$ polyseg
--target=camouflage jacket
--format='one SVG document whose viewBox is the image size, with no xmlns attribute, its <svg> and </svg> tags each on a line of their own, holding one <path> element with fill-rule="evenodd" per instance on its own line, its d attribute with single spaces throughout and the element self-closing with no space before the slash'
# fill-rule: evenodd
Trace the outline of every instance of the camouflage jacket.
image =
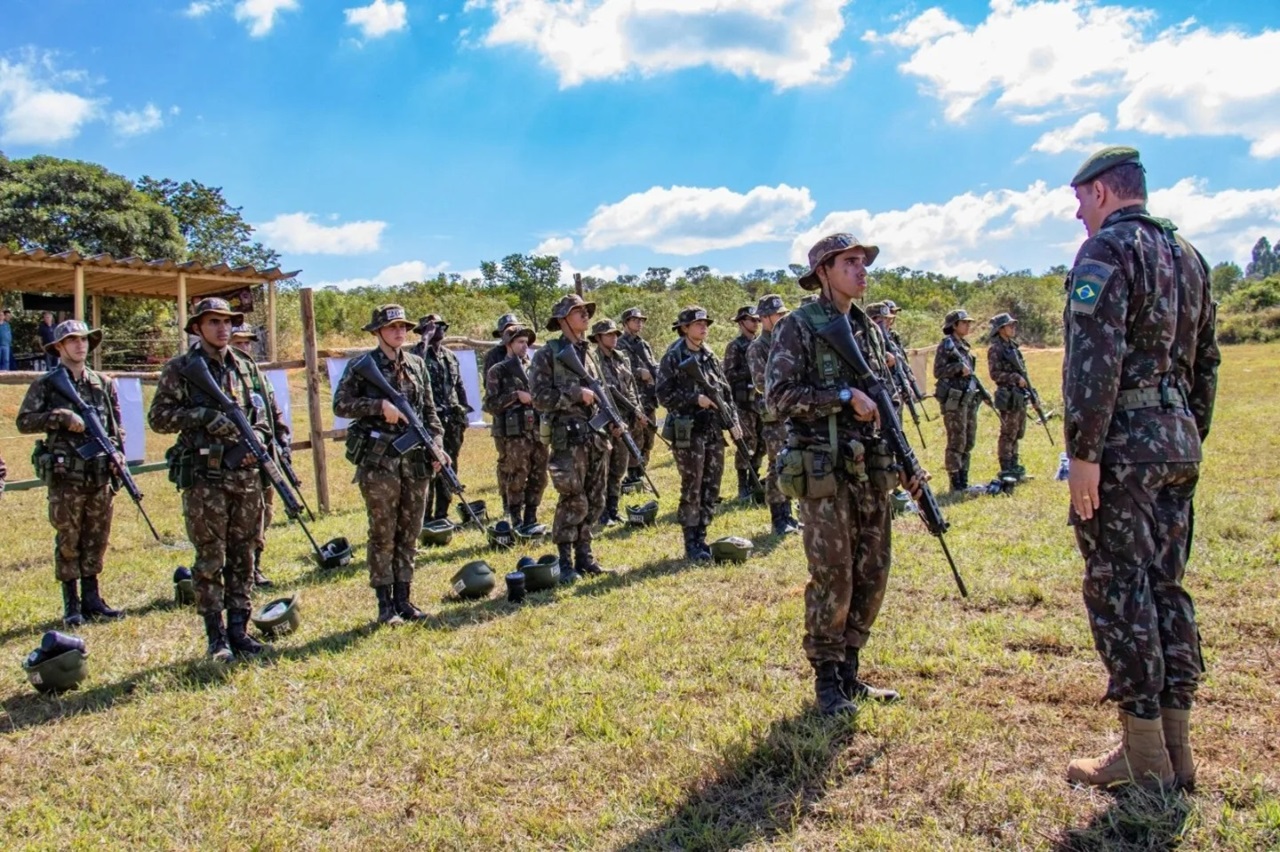
<svg viewBox="0 0 1280 852">
<path fill-rule="evenodd" d="M 616 349 L 609 353 L 597 345 L 595 352 L 601 372 L 604 377 L 604 385 L 611 393 L 611 398 L 616 409 L 623 419 L 629 422 L 634 420 L 634 415 L 641 411 L 641 405 L 637 392 L 635 376 L 631 372 L 629 355 Z"/>
<path fill-rule="evenodd" d="M 502 362 L 507 356 L 506 347 L 500 343 L 487 351 L 483 359 L 480 375 L 482 381 L 487 381 L 487 377 L 492 367 Z"/>
<path fill-rule="evenodd" d="M 942 339 L 935 351 L 933 372 L 939 388 L 937 395 L 940 399 L 944 398 L 947 390 L 952 389 L 963 391 L 969 390 L 973 382 L 972 378 L 976 369 L 976 360 L 967 341 L 951 333 Z M 969 371 L 969 375 L 963 374 L 966 367 Z"/>
<path fill-rule="evenodd" d="M 437 413 L 442 422 L 449 420 L 466 422 L 468 413 L 471 409 L 468 403 L 457 356 L 449 349 L 443 345 L 436 347 L 430 346 L 421 341 L 409 351 L 424 361 L 432 386 L 432 395 Z"/>
<path fill-rule="evenodd" d="M 240 443 L 238 439 L 214 438 L 204 427 L 216 416 L 218 405 L 183 377 L 182 370 L 199 358 L 205 361 L 214 380 L 244 413 L 249 422 L 267 444 L 274 438 L 272 412 L 278 410 L 271 387 L 252 358 L 230 346 L 221 357 L 201 343 L 193 345 L 187 352 L 172 359 L 162 369 L 155 395 L 148 413 L 148 422 L 153 431 L 163 434 L 178 433 L 176 448 L 194 451 L 218 445 L 228 449 Z"/>
<path fill-rule="evenodd" d="M 1208 435 L 1213 411 L 1220 354 L 1216 340 L 1216 308 L 1211 298 L 1209 266 L 1190 243 L 1172 233 L 1172 224 L 1151 219 L 1139 205 L 1112 212 L 1098 232 L 1082 244 L 1066 283 L 1068 302 L 1064 314 L 1066 352 L 1063 365 L 1064 429 L 1068 451 L 1073 458 L 1111 464 L 1200 461 L 1202 440 Z"/>
<path fill-rule="evenodd" d="M 590 357 L 588 343 L 585 339 L 572 345 L 563 335 L 552 339 L 538 349 L 532 359 L 529 374 L 535 408 L 549 418 L 553 425 L 562 418 L 590 420 L 596 409 L 596 405 L 586 406 L 581 399 L 581 391 L 587 384 L 562 366 L 556 359 L 562 348 L 571 345 L 576 346 L 578 356 L 588 375 L 599 381 L 601 377 L 594 359 Z"/>
<path fill-rule="evenodd" d="M 1019 346 L 1016 342 L 996 335 L 991 341 L 987 351 L 988 369 L 994 383 L 998 386 L 1017 387 L 1019 379 L 1027 376 L 1025 363 L 1022 357 Z"/>
<path fill-rule="evenodd" d="M 772 346 L 773 336 L 771 331 L 762 330 L 758 336 L 751 343 L 747 350 L 747 358 L 751 373 L 757 409 L 765 422 L 774 422 L 778 419 L 775 413 L 771 411 L 766 403 L 765 391 L 767 363 Z"/>
<path fill-rule="evenodd" d="M 625 332 L 619 337 L 618 348 L 627 353 L 630 359 L 630 368 L 636 379 L 637 394 L 645 406 L 647 413 L 651 413 L 657 408 L 656 382 L 658 371 L 658 363 L 648 342 L 638 335 Z M 642 369 L 647 370 L 652 378 L 650 382 L 642 381 L 638 373 Z"/>
<path fill-rule="evenodd" d="M 410 352 L 399 351 L 395 360 L 388 358 L 380 346 L 369 352 L 382 374 L 391 386 L 397 388 L 404 396 L 437 444 L 443 429 L 432 394 L 431 384 L 424 361 Z M 382 413 L 383 396 L 380 391 L 351 370 L 354 359 L 347 366 L 334 392 L 333 409 L 335 415 L 357 421 L 350 428 L 367 432 L 377 431 L 388 434 L 401 434 L 409 428 L 406 423 L 388 424 Z"/>
<path fill-rule="evenodd" d="M 733 399 L 737 405 L 750 405 L 754 411 L 755 390 L 747 353 L 752 340 L 742 333 L 726 346 L 722 364 L 724 375 L 733 391 Z"/>
<path fill-rule="evenodd" d="M 829 442 L 831 427 L 835 428 L 838 440 L 870 438 L 875 435 L 875 422 L 860 422 L 855 419 L 852 407 L 838 398 L 843 388 L 865 389 L 842 359 L 814 334 L 815 330 L 840 315 L 829 299 L 822 297 L 791 312 L 775 326 L 773 343 L 766 370 L 766 399 L 768 406 L 787 422 L 789 436 L 804 444 Z M 849 308 L 849 318 L 857 344 L 872 371 L 887 385 L 891 387 L 881 335 L 865 312 L 855 304 Z"/>
<path fill-rule="evenodd" d="M 720 422 L 714 409 L 702 409 L 697 402 L 698 395 L 710 396 L 690 377 L 678 368 L 687 359 L 692 358 L 696 360 L 704 376 L 726 403 L 736 426 L 737 418 L 730 387 L 724 376 L 719 361 L 705 343 L 696 351 L 689 348 L 684 337 L 678 337 L 665 352 L 660 362 L 657 377 L 657 399 L 672 414 L 695 417 L 695 429 L 719 428 Z"/>
<path fill-rule="evenodd" d="M 485 383 L 485 397 L 483 410 L 492 415 L 520 405 L 517 395 L 517 391 L 531 392 L 529 374 L 530 360 L 527 356 L 519 359 L 509 355 L 489 368 Z"/>
<path fill-rule="evenodd" d="M 26 434 L 45 432 L 45 452 L 69 454 L 86 441 L 88 434 L 71 432 L 64 427 L 69 420 L 67 414 L 75 413 L 71 403 L 53 390 L 48 379 L 51 374 L 47 373 L 30 384 L 19 410 L 16 422 L 19 432 Z M 72 384 L 85 404 L 95 410 L 104 429 L 120 450 L 124 447 L 124 435 L 120 405 L 114 380 L 85 367 L 79 380 L 72 379 Z"/>
</svg>

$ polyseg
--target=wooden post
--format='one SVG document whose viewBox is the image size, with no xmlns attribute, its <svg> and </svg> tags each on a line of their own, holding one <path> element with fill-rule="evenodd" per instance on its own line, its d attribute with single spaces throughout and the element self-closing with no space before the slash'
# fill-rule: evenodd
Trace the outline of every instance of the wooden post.
<svg viewBox="0 0 1280 852">
<path fill-rule="evenodd" d="M 101 296 L 94 294 L 91 298 L 91 313 L 92 317 L 91 328 L 100 328 L 101 322 Z M 100 346 L 93 351 L 93 369 L 99 371 L 102 369 L 102 347 Z"/>
<path fill-rule="evenodd" d="M 278 360 L 278 348 L 277 339 L 278 335 L 277 316 L 277 292 L 275 279 L 267 282 L 268 343 L 267 354 L 268 360 L 273 362 Z"/>
<path fill-rule="evenodd" d="M 581 274 L 574 272 L 573 277 L 576 294 L 580 297 L 584 297 L 584 293 Z"/>
<path fill-rule="evenodd" d="M 74 301 L 73 310 L 74 318 L 81 321 L 85 320 L 85 284 L 84 267 L 77 264 L 74 268 Z"/>
<path fill-rule="evenodd" d="M 187 334 L 185 330 L 187 322 L 187 283 L 185 273 L 178 273 L 177 292 L 178 344 L 176 354 L 181 355 L 186 352 L 186 340 Z"/>
<path fill-rule="evenodd" d="M 316 499 L 319 511 L 326 514 L 329 510 L 329 493 L 327 479 L 327 443 L 324 434 L 320 396 L 320 374 L 314 315 L 313 292 L 311 288 L 301 288 L 300 294 L 301 319 L 311 442 L 316 490 Z"/>
</svg>

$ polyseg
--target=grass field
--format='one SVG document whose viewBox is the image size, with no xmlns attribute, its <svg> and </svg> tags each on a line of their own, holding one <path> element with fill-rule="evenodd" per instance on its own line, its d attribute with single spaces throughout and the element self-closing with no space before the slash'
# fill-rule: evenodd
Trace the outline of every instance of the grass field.
<svg viewBox="0 0 1280 852">
<path fill-rule="evenodd" d="M 1069 787 L 1063 779 L 1067 759 L 1109 748 L 1117 728 L 1080 603 L 1081 564 L 1067 525 L 1065 486 L 1052 480 L 1058 453 L 1041 430 L 1029 428 L 1022 456 L 1037 478 L 1010 497 L 982 497 L 948 504 L 949 540 L 972 595 L 960 600 L 935 542 L 913 517 L 895 524 L 895 562 L 886 604 L 864 659 L 870 681 L 902 690 L 905 701 L 835 722 L 813 716 L 811 674 L 800 649 L 805 565 L 799 541 L 768 537 L 766 510 L 725 504 L 710 533 L 752 536 L 760 552 L 746 565 L 691 566 L 681 560 L 681 533 L 672 520 L 679 486 L 669 454 L 660 451 L 652 474 L 663 494 L 659 528 L 605 532 L 597 555 L 618 573 L 510 606 L 502 599 L 460 604 L 443 599 L 449 577 L 466 559 L 488 556 L 501 575 L 519 554 L 489 555 L 478 532 L 467 532 L 448 549 L 421 553 L 414 597 L 431 615 L 425 626 L 375 630 L 363 554 L 365 515 L 338 444 L 328 451 L 335 510 L 314 524 L 317 540 L 346 534 L 359 546 L 352 567 L 324 576 L 314 571 L 302 533 L 278 520 L 264 567 L 283 589 L 303 593 L 303 624 L 262 662 L 219 667 L 204 662 L 202 626 L 193 611 L 171 607 L 170 574 L 191 552 L 157 546 L 122 494 L 102 589 L 110 603 L 130 610 L 127 621 L 83 628 L 93 670 L 79 691 L 41 698 L 27 685 L 18 664 L 60 612 L 43 491 L 5 494 L 0 569 L 0 841 L 5 848 L 452 849 L 1271 849 L 1280 847 L 1280 350 L 1273 345 L 1227 348 L 1198 505 L 1195 548 L 1188 584 L 1198 604 L 1207 670 L 1192 728 L 1202 769 L 1196 795 L 1113 795 Z M 492 443 L 484 431 L 471 430 L 460 469 L 471 494 L 495 504 Z M 20 389 L 0 386 L 0 445 L 19 479 L 29 475 L 29 439 L 14 436 Z M 161 473 L 141 477 L 151 515 L 168 541 L 183 540 L 177 495 Z M 972 479 L 994 475 L 995 418 L 983 411 Z M 1059 353 L 1030 353 L 1032 375 L 1055 408 Z M 926 423 L 926 465 L 941 473 L 942 423 Z M 152 435 L 148 457 L 159 458 L 167 441 Z"/>
</svg>

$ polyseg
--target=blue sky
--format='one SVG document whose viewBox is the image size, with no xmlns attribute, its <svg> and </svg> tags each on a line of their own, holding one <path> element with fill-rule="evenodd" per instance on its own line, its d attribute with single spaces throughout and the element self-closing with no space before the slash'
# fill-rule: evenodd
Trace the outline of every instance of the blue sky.
<svg viewBox="0 0 1280 852">
<path fill-rule="evenodd" d="M 308 285 L 397 282 L 443 271 L 474 275 L 480 261 L 533 250 L 559 254 L 566 268 L 603 276 L 704 263 L 727 273 L 786 266 L 822 233 L 845 229 L 882 246 L 881 262 L 962 275 L 1069 263 L 1082 234 L 1066 181 L 1091 149 L 1115 142 L 1139 146 L 1148 167 L 1153 212 L 1173 218 L 1210 259 L 1244 262 L 1257 237 L 1280 238 L 1280 24 L 1274 3 L 1172 2 L 1134 5 L 1074 0 L 919 3 L 793 0 L 6 0 L 0 39 L 0 149 L 13 158 L 43 153 L 95 161 L 133 178 L 146 174 L 218 184 Z"/>
</svg>

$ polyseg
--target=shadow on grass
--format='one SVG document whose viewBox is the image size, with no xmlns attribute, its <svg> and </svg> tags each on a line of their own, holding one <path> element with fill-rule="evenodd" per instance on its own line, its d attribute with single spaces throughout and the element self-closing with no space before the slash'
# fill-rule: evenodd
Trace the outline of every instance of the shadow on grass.
<svg viewBox="0 0 1280 852">
<path fill-rule="evenodd" d="M 271 665 L 282 660 L 299 660 L 321 653 L 335 653 L 348 648 L 377 629 L 373 623 L 365 623 L 347 630 L 313 639 L 299 646 L 267 651 L 258 660 L 228 665 L 211 662 L 203 657 L 141 670 L 118 682 L 94 687 L 83 691 L 74 690 L 57 695 L 41 695 L 31 690 L 6 700 L 2 706 L 8 717 L 0 719 L 0 731 L 13 732 L 52 723 L 78 715 L 101 712 L 131 701 L 142 686 L 153 685 L 152 689 L 143 690 L 143 694 L 171 691 L 196 691 L 222 684 L 230 678 L 238 665 Z"/>
<path fill-rule="evenodd" d="M 1147 852 L 1176 849 L 1182 845 L 1184 832 L 1193 808 L 1193 801 L 1183 794 L 1169 791 L 1150 791 L 1132 787 L 1123 787 L 1112 793 L 1112 803 L 1085 826 L 1063 831 L 1053 848 L 1057 852 Z"/>
<path fill-rule="evenodd" d="M 869 753 L 860 755 L 846 751 L 857 730 L 856 720 L 822 718 L 809 713 L 775 722 L 762 741 L 743 746 L 739 753 L 727 756 L 713 779 L 692 783 L 684 800 L 668 819 L 618 849 L 622 852 L 643 852 L 647 850 L 725 850 L 770 843 L 788 835 L 814 810 L 833 780 L 852 779 L 868 771 L 884 753 L 884 745 L 875 745 Z"/>
</svg>

